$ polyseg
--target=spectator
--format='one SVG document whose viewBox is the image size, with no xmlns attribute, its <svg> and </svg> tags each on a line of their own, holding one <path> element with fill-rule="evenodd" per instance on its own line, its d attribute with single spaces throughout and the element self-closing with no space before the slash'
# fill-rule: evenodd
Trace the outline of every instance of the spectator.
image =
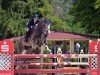
<svg viewBox="0 0 100 75">
<path fill-rule="evenodd" d="M 81 47 L 79 43 L 76 43 L 75 46 L 75 51 L 78 55 L 80 53 L 80 49 Z"/>
</svg>

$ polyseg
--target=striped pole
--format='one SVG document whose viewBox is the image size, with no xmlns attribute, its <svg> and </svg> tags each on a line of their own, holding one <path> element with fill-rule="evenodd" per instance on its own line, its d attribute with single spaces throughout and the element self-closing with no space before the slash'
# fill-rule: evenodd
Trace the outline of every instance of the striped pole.
<svg viewBox="0 0 100 75">
<path fill-rule="evenodd" d="M 79 57 L 84 58 L 85 58 L 97 56 L 97 54 L 22 54 L 24 55 L 20 54 L 16 54 L 14 57 L 16 58 L 14 59 L 21 58 L 60 58 L 58 57 L 67 58 L 81 58 Z"/>
<path fill-rule="evenodd" d="M 87 69 L 27 69 L 25 70 L 15 70 L 15 73 L 29 73 L 27 74 L 32 73 L 88 73 L 90 71 Z"/>
<path fill-rule="evenodd" d="M 82 63 L 78 62 L 65 62 L 61 63 L 16 63 L 14 64 L 19 66 L 20 65 L 26 66 L 27 65 L 39 65 L 37 66 L 44 65 L 51 65 L 49 66 L 58 65 L 89 65 L 89 64 L 85 62 L 80 62 Z"/>
</svg>

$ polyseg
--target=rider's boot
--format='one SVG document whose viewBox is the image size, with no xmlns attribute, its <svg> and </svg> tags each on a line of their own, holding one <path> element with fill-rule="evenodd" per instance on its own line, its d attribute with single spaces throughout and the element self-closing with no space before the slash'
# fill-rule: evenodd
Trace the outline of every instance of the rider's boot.
<svg viewBox="0 0 100 75">
<path fill-rule="evenodd" d="M 25 38 L 25 42 L 29 41 L 28 40 L 28 32 L 26 32 Z"/>
</svg>

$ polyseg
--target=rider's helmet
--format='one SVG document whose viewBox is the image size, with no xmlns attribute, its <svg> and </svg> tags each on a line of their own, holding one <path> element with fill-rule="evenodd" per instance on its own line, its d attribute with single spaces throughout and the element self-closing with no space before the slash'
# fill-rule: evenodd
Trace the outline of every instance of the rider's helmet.
<svg viewBox="0 0 100 75">
<path fill-rule="evenodd" d="M 37 12 L 33 14 L 33 18 L 37 18 L 40 19 L 44 16 L 39 12 Z"/>
<path fill-rule="evenodd" d="M 38 21 L 39 19 L 39 15 L 36 13 L 35 12 L 32 16 L 32 21 L 33 19 L 34 23 Z"/>
<path fill-rule="evenodd" d="M 33 14 L 33 18 L 32 16 L 33 20 L 35 18 L 39 19 L 39 15 L 37 14 Z"/>
<path fill-rule="evenodd" d="M 34 22 L 36 22 L 40 21 L 43 16 L 40 12 L 37 12 L 33 14 L 32 18 Z"/>
</svg>

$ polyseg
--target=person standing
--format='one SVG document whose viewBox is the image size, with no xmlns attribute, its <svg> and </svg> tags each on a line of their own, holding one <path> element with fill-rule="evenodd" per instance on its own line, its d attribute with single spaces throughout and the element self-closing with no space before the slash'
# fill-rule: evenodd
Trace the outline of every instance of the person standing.
<svg viewBox="0 0 100 75">
<path fill-rule="evenodd" d="M 78 55 L 80 53 L 80 49 L 81 47 L 79 43 L 76 43 L 75 46 L 75 51 Z"/>
</svg>

